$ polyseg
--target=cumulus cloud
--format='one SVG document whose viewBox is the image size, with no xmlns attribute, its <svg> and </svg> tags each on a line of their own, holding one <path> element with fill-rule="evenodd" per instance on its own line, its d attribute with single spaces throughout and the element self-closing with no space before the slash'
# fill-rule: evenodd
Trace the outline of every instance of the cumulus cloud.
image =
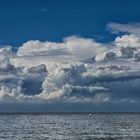
<svg viewBox="0 0 140 140">
<path fill-rule="evenodd" d="M 138 36 L 134 35 L 124 35 L 120 37 L 116 37 L 115 41 L 115 45 L 118 47 L 126 47 L 124 48 L 128 47 L 132 47 L 135 48 L 136 46 L 136 48 L 140 47 L 140 38 Z"/>
<path fill-rule="evenodd" d="M 107 44 L 97 43 L 94 39 L 78 37 L 74 36 L 64 38 L 63 42 L 50 42 L 48 41 L 42 42 L 38 40 L 33 40 L 25 42 L 22 46 L 19 47 L 16 53 L 13 53 L 11 47 L 7 46 L 3 48 L 0 48 L 0 102 L 29 103 L 40 103 L 55 104 L 59 105 L 62 104 L 66 106 L 87 104 L 92 104 L 92 107 L 105 105 L 126 104 L 138 104 L 140 99 L 139 93 L 140 89 L 139 87 L 140 77 L 140 38 L 134 29 L 130 29 L 130 27 L 135 25 L 139 29 L 139 24 L 131 24 L 123 25 L 121 24 L 109 23 L 108 28 L 116 32 L 129 32 L 129 34 L 119 36 L 112 42 Z"/>
<path fill-rule="evenodd" d="M 82 63 L 78 63 L 76 64 L 69 64 L 62 66 L 64 67 L 59 67 L 53 71 L 51 71 L 50 75 L 48 75 L 43 83 L 43 90 L 41 94 L 41 96 L 47 99 L 54 99 L 58 98 L 63 100 L 64 99 L 66 100 L 73 97 L 78 100 L 82 98 L 83 98 L 84 101 L 84 98 L 94 98 L 95 95 L 99 93 L 104 93 L 108 92 L 108 89 L 105 88 L 100 86 L 97 86 L 96 83 L 92 82 L 89 83 L 88 78 L 87 80 L 84 76 L 83 78 L 84 71 L 85 73 L 87 71 L 87 67 Z"/>
<path fill-rule="evenodd" d="M 97 53 L 102 52 L 106 50 L 106 47 L 101 44 L 96 42 L 92 39 L 82 38 L 74 36 L 72 36 L 70 37 L 64 38 L 63 42 L 51 42 L 47 41 L 45 42 L 41 42 L 37 40 L 32 40 L 25 43 L 18 49 L 17 54 L 19 56 L 43 56 L 47 59 L 51 59 L 58 61 L 59 59 L 65 61 L 66 58 L 69 62 L 71 59 L 75 61 L 76 60 L 86 59 L 94 57 Z"/>
<path fill-rule="evenodd" d="M 115 42 L 114 40 L 112 48 L 109 48 L 107 51 L 103 52 L 97 54 L 95 58 L 96 61 L 109 61 L 115 59 L 120 59 L 124 60 L 133 59 L 130 61 L 139 61 L 140 44 L 140 40 L 139 36 L 132 34 L 128 35 L 123 35 L 120 37 L 116 37 Z"/>
</svg>

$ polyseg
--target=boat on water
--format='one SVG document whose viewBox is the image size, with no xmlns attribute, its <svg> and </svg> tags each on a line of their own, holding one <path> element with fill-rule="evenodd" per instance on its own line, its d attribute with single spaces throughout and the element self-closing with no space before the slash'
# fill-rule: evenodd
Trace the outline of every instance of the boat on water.
<svg viewBox="0 0 140 140">
<path fill-rule="evenodd" d="M 88 116 L 90 117 L 94 115 L 90 113 Z"/>
</svg>

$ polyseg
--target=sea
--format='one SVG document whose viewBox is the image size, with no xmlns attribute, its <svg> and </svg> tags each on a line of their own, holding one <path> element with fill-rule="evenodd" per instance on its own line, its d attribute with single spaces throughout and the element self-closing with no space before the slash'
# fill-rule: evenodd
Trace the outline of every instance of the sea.
<svg viewBox="0 0 140 140">
<path fill-rule="evenodd" d="M 140 114 L 138 113 L 93 113 L 91 116 L 87 113 L 81 113 L 77 114 L 73 113 L 38 113 L 2 113 L 4 114 L 0 114 L 0 140 L 140 140 Z"/>
</svg>

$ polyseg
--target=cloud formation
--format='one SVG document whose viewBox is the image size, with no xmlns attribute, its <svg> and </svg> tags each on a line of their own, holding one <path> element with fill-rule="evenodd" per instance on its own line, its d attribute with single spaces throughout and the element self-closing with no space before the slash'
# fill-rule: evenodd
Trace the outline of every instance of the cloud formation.
<svg viewBox="0 0 140 140">
<path fill-rule="evenodd" d="M 139 24 L 128 24 L 126 25 L 114 23 L 108 24 L 108 29 L 118 33 L 121 32 L 127 32 L 128 34 L 117 36 L 113 42 L 106 44 L 99 43 L 92 39 L 73 36 L 64 38 L 63 42 L 50 42 L 48 41 L 42 42 L 38 40 L 34 40 L 28 41 L 18 48 L 16 53 L 12 52 L 11 46 L 6 46 L 0 49 L 0 103 L 23 103 L 40 104 L 63 105 L 69 106 L 76 105 L 92 105 L 95 110 L 95 107 L 112 105 L 117 106 L 126 104 L 133 105 L 139 104 L 140 98 L 139 94 L 140 90 L 139 84 L 140 80 L 140 39 L 138 32 L 135 28 L 139 28 Z"/>
<path fill-rule="evenodd" d="M 93 39 L 76 37 L 77 36 L 72 36 L 70 37 L 64 38 L 63 42 L 51 42 L 47 41 L 45 42 L 41 42 L 37 40 L 32 40 L 25 43 L 18 49 L 17 54 L 19 56 L 43 56 L 48 58 L 49 59 L 53 59 L 57 58 L 59 62 L 59 59 L 65 61 L 72 61 L 86 59 L 94 57 L 97 53 L 105 51 L 107 48 L 101 44 L 94 41 Z M 65 60 L 66 59 L 68 60 Z"/>
<path fill-rule="evenodd" d="M 115 23 L 111 22 L 113 23 L 109 23 L 107 26 L 107 30 L 111 31 L 113 33 L 117 34 L 121 32 L 133 34 L 140 34 L 140 23 L 136 23 L 132 22 L 125 24 Z"/>
</svg>

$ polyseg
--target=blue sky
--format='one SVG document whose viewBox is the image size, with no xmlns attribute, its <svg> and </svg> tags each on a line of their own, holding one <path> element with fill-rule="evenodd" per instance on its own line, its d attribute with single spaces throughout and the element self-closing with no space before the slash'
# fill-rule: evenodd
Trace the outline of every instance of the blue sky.
<svg viewBox="0 0 140 140">
<path fill-rule="evenodd" d="M 64 0 L 26 0 L 22 1 L 16 0 L 1 0 L 0 3 L 0 112 L 41 112 L 46 111 L 53 112 L 63 111 L 82 112 L 89 112 L 91 111 L 102 112 L 140 111 L 139 105 L 140 105 L 140 48 L 140 0 Z"/>
<path fill-rule="evenodd" d="M 26 0 L 22 1 L 16 0 L 1 0 L 0 3 L 0 44 L 9 44 L 13 46 L 17 47 L 28 40 L 37 39 L 43 41 L 47 40 L 54 41 L 61 41 L 63 37 L 74 35 L 93 38 L 99 41 L 103 42 L 107 42 L 114 39 L 114 35 L 113 35 L 106 31 L 106 25 L 110 22 L 124 23 L 133 22 L 138 22 L 140 19 L 140 10 L 139 6 L 140 4 L 139 0 L 107 0 L 108 1 L 100 0 Z"/>
</svg>

